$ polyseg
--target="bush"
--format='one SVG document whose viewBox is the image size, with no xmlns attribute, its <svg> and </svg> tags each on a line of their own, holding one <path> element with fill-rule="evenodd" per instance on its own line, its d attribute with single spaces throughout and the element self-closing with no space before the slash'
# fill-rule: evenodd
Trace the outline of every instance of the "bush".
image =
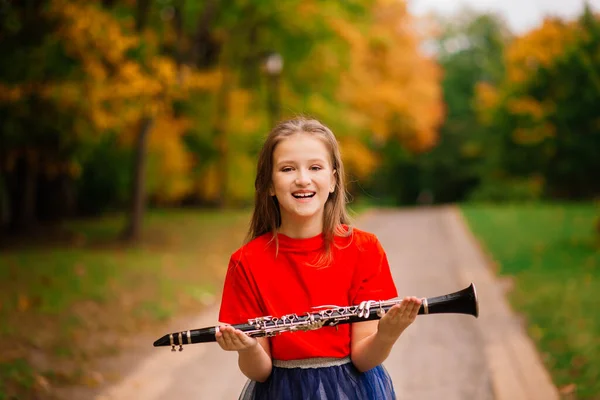
<svg viewBox="0 0 600 400">
<path fill-rule="evenodd" d="M 542 193 L 542 185 L 539 179 L 531 178 L 517 178 L 515 179 L 509 179 L 485 181 L 470 194 L 468 201 L 478 203 L 514 203 L 533 202 L 541 199 Z"/>
</svg>

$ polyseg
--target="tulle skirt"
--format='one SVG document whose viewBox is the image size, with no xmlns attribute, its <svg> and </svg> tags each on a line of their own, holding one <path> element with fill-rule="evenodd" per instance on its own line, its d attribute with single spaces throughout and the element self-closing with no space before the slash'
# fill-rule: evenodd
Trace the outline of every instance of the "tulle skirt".
<svg viewBox="0 0 600 400">
<path fill-rule="evenodd" d="M 272 373 L 266 382 L 262 383 L 251 381 L 247 382 L 239 398 L 241 400 L 303 400 L 307 399 L 326 400 L 357 400 L 362 399 L 395 400 L 396 398 L 391 380 L 385 368 L 381 365 L 363 373 L 359 372 L 352 363 L 349 357 L 341 359 L 316 359 L 285 361 L 274 360 Z"/>
</svg>

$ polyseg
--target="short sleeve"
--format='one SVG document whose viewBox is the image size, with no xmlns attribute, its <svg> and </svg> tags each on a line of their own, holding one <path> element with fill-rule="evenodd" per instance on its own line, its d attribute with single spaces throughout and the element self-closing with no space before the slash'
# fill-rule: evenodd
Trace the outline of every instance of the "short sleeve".
<svg viewBox="0 0 600 400">
<path fill-rule="evenodd" d="M 370 300 L 386 300 L 392 298 L 397 297 L 397 290 L 391 274 L 390 268 L 386 253 L 375 235 L 371 235 L 370 239 L 361 250 L 361 262 L 357 265 L 358 270 L 355 272 L 354 289 L 352 299 L 352 304 L 358 304 L 363 301 Z"/>
<path fill-rule="evenodd" d="M 259 293 L 254 279 L 247 265 L 244 265 L 238 252 L 231 257 L 228 267 L 227 275 L 225 279 L 219 315 L 219 321 L 225 323 L 231 324 L 246 323 L 248 319 L 258 317 L 263 315 Z"/>
</svg>

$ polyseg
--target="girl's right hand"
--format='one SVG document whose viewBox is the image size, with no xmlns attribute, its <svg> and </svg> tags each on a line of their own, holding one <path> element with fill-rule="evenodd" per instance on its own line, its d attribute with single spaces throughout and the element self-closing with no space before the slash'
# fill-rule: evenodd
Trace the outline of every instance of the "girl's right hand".
<svg viewBox="0 0 600 400">
<path fill-rule="evenodd" d="M 227 351 L 245 351 L 253 348 L 258 345 L 258 340 L 247 335 L 240 330 L 235 329 L 229 325 L 225 325 L 223 326 L 219 326 L 215 335 L 217 343 L 219 344 L 221 348 Z"/>
<path fill-rule="evenodd" d="M 400 304 L 397 304 L 390 308 L 380 320 L 378 326 L 378 335 L 387 341 L 395 342 L 405 329 L 414 322 L 418 314 L 419 309 L 422 303 L 422 300 L 412 296 L 410 297 L 405 297 Z"/>
</svg>

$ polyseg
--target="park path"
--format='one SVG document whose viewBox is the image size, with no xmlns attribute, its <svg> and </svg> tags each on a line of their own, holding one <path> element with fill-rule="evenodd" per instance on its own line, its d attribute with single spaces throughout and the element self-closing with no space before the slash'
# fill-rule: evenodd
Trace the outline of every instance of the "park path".
<svg viewBox="0 0 600 400">
<path fill-rule="evenodd" d="M 491 273 L 486 259 L 465 224 L 459 212 L 453 207 L 369 211 L 356 222 L 358 227 L 376 234 L 386 250 L 400 296 L 410 295 L 429 297 L 450 293 L 475 283 L 479 300 L 480 317 L 476 319 L 467 315 L 439 315 L 421 316 L 403 335 L 384 364 L 390 373 L 400 400 L 472 400 L 555 400 L 559 397 L 531 342 L 508 306 L 501 285 Z M 215 344 L 185 346 L 183 352 L 172 353 L 168 348 L 156 349 L 123 379 L 97 396 L 95 400 L 222 399 L 236 399 L 245 381 L 238 369 L 236 354 L 223 352 Z M 195 320 L 173 330 L 180 330 L 214 325 L 218 311 L 214 306 Z M 157 332 L 157 338 L 165 332 Z"/>
</svg>

